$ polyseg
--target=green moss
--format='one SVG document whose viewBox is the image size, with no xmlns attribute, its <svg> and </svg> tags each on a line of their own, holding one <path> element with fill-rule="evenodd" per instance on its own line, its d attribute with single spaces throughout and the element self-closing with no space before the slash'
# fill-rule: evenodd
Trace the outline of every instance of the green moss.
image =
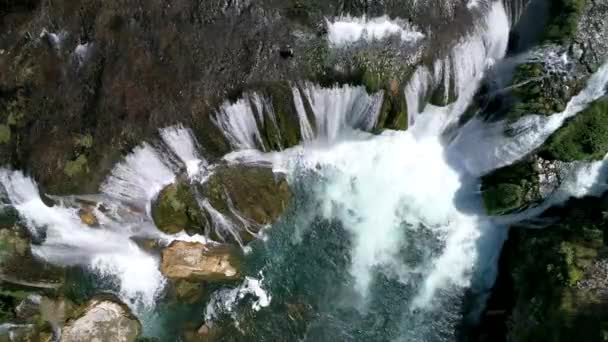
<svg viewBox="0 0 608 342">
<path fill-rule="evenodd" d="M 93 138 L 90 134 L 86 134 L 78 137 L 74 139 L 75 141 L 75 145 L 84 149 L 90 149 L 93 145 Z"/>
<path fill-rule="evenodd" d="M 532 160 L 525 160 L 509 166 L 496 170 L 482 178 L 482 196 L 486 212 L 491 215 L 500 215 L 512 212 L 525 207 L 537 199 L 538 193 L 537 175 L 538 171 Z"/>
<path fill-rule="evenodd" d="M 65 175 L 71 178 L 79 175 L 83 173 L 88 173 L 89 171 L 88 165 L 88 161 L 85 155 L 80 155 L 74 160 L 68 161 L 65 166 L 64 171 Z"/>
<path fill-rule="evenodd" d="M 0 125 L 0 144 L 5 144 L 9 142 L 11 138 L 11 132 L 10 128 L 6 125 Z"/>
<path fill-rule="evenodd" d="M 550 20 L 544 32 L 544 40 L 557 43 L 564 43 L 575 37 L 577 30 L 579 19 L 585 7 L 587 0 L 558 0 L 550 2 Z"/>
<path fill-rule="evenodd" d="M 593 103 L 586 109 L 567 122 L 556 132 L 550 137 L 539 153 L 544 158 L 552 160 L 559 160 L 569 162 L 579 160 L 586 161 L 602 159 L 608 152 L 608 100 L 602 99 Z"/>
<path fill-rule="evenodd" d="M 162 190 L 152 208 L 152 215 L 155 223 L 160 230 L 166 233 L 172 234 L 177 233 L 183 230 L 192 231 L 201 231 L 204 221 L 199 207 L 192 191 L 186 182 L 177 182 L 166 187 Z"/>
</svg>

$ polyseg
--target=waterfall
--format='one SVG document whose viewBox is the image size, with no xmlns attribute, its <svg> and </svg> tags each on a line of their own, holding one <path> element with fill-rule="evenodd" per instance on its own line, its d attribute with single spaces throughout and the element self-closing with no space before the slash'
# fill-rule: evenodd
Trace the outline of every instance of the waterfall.
<svg viewBox="0 0 608 342">
<path fill-rule="evenodd" d="M 494 169 L 511 164 L 541 146 L 549 136 L 562 126 L 564 122 L 586 108 L 590 103 L 605 95 L 608 82 L 608 63 L 606 63 L 591 76 L 584 89 L 570 100 L 563 112 L 548 116 L 531 114 L 523 117 L 513 124 L 503 121 L 491 123 L 485 123 L 478 119 L 473 119 L 461 128 L 451 148 L 451 154 L 459 156 L 453 159 L 467 172 L 476 175 L 482 175 Z M 504 132 L 508 129 L 510 133 L 508 136 Z"/>
<path fill-rule="evenodd" d="M 177 125 L 161 129 L 159 131 L 163 141 L 170 149 L 181 161 L 186 169 L 188 176 L 192 178 L 201 172 L 201 167 L 206 167 L 208 164 L 206 160 L 199 155 L 194 137 L 191 131 L 181 125 Z"/>
<path fill-rule="evenodd" d="M 344 85 L 325 88 L 306 82 L 303 92 L 312 109 L 315 118 L 317 138 L 332 142 L 338 140 L 338 138 L 353 131 L 355 129 L 366 131 L 372 130 L 376 124 L 382 103 L 383 96 L 383 92 L 379 92 L 370 96 L 364 87 Z M 305 117 L 305 113 L 298 113 L 299 117 Z M 304 108 L 298 106 L 301 110 Z"/>
<path fill-rule="evenodd" d="M 303 141 L 309 141 L 313 139 L 315 134 L 309 121 L 303 102 L 300 90 L 295 85 L 292 89 L 292 95 L 294 99 L 294 102 L 299 121 L 300 130 Z"/>
<path fill-rule="evenodd" d="M 143 144 L 135 148 L 132 153 L 126 156 L 125 160 L 115 166 L 107 180 L 102 184 L 101 189 L 102 193 L 130 204 L 136 205 L 143 209 L 147 208 L 149 201 L 165 186 L 173 182 L 176 176 L 167 164 L 161 160 L 159 153 L 147 143 Z"/>
<path fill-rule="evenodd" d="M 245 97 L 240 99 L 233 103 L 228 102 L 224 102 L 219 110 L 212 119 L 215 124 L 223 131 L 234 149 L 254 149 L 258 148 L 263 149 L 264 145 L 252 105 L 246 94 Z M 260 95 L 254 94 L 254 99 Z"/>
<path fill-rule="evenodd" d="M 380 40 L 392 36 L 397 36 L 403 42 L 410 43 L 414 43 L 424 38 L 424 34 L 420 32 L 405 21 L 401 19 L 392 20 L 386 16 L 368 19 L 364 16 L 360 18 L 347 16 L 337 18 L 332 21 L 327 20 L 328 41 L 332 46 L 339 47 L 362 40 L 367 41 Z"/>
<path fill-rule="evenodd" d="M 506 52 L 509 34 L 509 21 L 501 1 L 496 1 L 491 4 L 487 15 L 478 23 L 472 32 L 456 43 L 447 57 L 434 63 L 435 71 L 431 73 L 426 66 L 418 67 L 405 89 L 405 96 L 407 104 L 409 125 L 413 125 L 424 110 L 423 106 L 426 102 L 430 91 L 442 84 L 448 85 L 446 92 L 451 88 L 450 77 L 454 80 L 454 92 L 457 98 L 456 102 L 450 110 L 450 121 L 454 121 L 465 110 L 478 87 L 486 69 L 504 56 Z M 440 79 L 441 75 L 444 79 Z"/>
<path fill-rule="evenodd" d="M 143 251 L 130 239 L 137 227 L 136 222 L 115 222 L 106 217 L 99 211 L 95 212 L 103 223 L 103 228 L 91 228 L 81 222 L 76 209 L 59 205 L 50 208 L 42 202 L 36 184 L 20 172 L 1 170 L 0 181 L 12 203 L 34 235 L 44 230 L 44 242 L 40 245 L 31 245 L 34 255 L 53 264 L 67 266 L 79 265 L 88 268 L 101 278 L 114 284 L 120 296 L 125 302 L 137 308 L 154 306 L 156 297 L 166 281 L 158 269 L 158 260 L 153 256 Z"/>
</svg>

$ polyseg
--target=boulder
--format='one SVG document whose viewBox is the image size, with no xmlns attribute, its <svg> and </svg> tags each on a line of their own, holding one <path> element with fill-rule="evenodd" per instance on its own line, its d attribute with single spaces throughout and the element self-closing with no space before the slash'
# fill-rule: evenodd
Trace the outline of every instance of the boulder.
<svg viewBox="0 0 608 342">
<path fill-rule="evenodd" d="M 60 341 L 65 342 L 95 341 L 104 342 L 135 342 L 141 331 L 141 325 L 138 320 L 134 317 L 127 306 L 114 299 L 109 298 L 97 298 L 93 299 L 87 303 L 81 316 L 70 322 L 64 327 Z"/>
<path fill-rule="evenodd" d="M 292 195 L 285 177 L 275 174 L 270 168 L 257 166 L 224 166 L 216 169 L 203 186 L 202 194 L 216 210 L 225 215 L 233 217 L 235 222 L 240 222 L 235 216 L 235 212 L 259 226 L 253 227 L 256 233 L 262 225 L 272 224 L 280 217 L 288 205 Z"/>
<path fill-rule="evenodd" d="M 169 234 L 174 234 L 183 230 L 190 231 L 200 231 L 204 221 L 200 208 L 197 203 L 193 190 L 187 182 L 179 181 L 164 188 L 159 194 L 152 207 L 152 216 L 157 227 L 162 231 Z"/>
<path fill-rule="evenodd" d="M 532 158 L 527 159 L 505 167 L 498 169 L 483 177 L 481 187 L 483 200 L 486 211 L 489 215 L 502 215 L 524 209 L 540 200 L 539 179 L 539 172 L 538 163 Z"/>
<path fill-rule="evenodd" d="M 235 247 L 227 245 L 206 245 L 195 242 L 175 241 L 162 251 L 161 272 L 167 277 L 174 280 L 181 279 L 194 281 L 198 280 L 211 281 L 219 281 L 234 280 L 240 278 L 240 251 Z"/>
</svg>

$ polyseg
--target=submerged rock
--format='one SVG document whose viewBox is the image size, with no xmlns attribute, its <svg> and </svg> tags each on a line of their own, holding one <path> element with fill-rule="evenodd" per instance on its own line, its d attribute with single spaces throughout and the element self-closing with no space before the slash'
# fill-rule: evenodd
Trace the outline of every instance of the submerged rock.
<svg viewBox="0 0 608 342">
<path fill-rule="evenodd" d="M 194 242 L 175 241 L 162 251 L 161 272 L 170 279 L 179 279 L 213 281 L 219 281 L 234 280 L 240 278 L 240 251 L 235 247 L 227 245 L 206 245 Z"/>
<path fill-rule="evenodd" d="M 135 342 L 141 331 L 141 325 L 138 320 L 134 317 L 127 306 L 114 299 L 108 298 L 97 298 L 90 301 L 86 306 L 82 315 L 74 320 L 68 323 L 62 331 L 61 342 L 97 341 L 101 342 Z"/>
</svg>

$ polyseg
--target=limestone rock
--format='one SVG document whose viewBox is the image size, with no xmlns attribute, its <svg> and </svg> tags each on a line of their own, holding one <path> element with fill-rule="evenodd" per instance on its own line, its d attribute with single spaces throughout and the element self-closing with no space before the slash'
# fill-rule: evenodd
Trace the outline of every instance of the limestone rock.
<svg viewBox="0 0 608 342">
<path fill-rule="evenodd" d="M 115 300 L 107 298 L 102 299 L 98 298 L 90 301 L 87 305 L 84 313 L 78 318 L 68 323 L 62 332 L 60 342 L 74 342 L 87 341 L 110 342 L 135 342 L 141 331 L 141 325 L 125 305 Z"/>
<path fill-rule="evenodd" d="M 194 242 L 175 241 L 163 250 L 161 268 L 162 273 L 169 278 L 174 279 L 202 280 L 209 281 L 222 281 L 238 279 L 240 276 L 240 268 L 239 251 L 234 247 L 226 245 L 205 245 Z"/>
</svg>

